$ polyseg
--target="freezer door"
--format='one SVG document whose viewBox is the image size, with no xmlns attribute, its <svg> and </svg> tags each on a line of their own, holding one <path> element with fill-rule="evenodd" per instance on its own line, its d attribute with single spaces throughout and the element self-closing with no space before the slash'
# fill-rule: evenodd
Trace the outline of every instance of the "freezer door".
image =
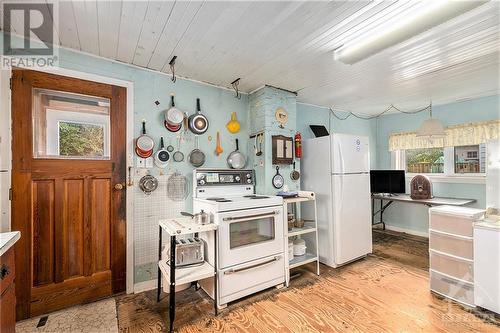
<svg viewBox="0 0 500 333">
<path fill-rule="evenodd" d="M 358 136 L 343 134 L 335 134 L 331 136 L 332 148 L 332 174 L 361 173 L 370 171 L 369 139 L 365 136 Z"/>
<path fill-rule="evenodd" d="M 341 265 L 366 255 L 372 252 L 371 216 L 370 191 L 370 183 L 368 174 L 356 174 L 352 175 L 332 175 L 333 201 L 333 215 L 334 237 L 333 237 L 336 265 Z"/>
</svg>

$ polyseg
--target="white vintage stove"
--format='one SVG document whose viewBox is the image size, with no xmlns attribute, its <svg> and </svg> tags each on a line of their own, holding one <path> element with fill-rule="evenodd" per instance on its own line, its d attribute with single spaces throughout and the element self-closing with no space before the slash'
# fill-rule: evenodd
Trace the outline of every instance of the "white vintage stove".
<svg viewBox="0 0 500 333">
<path fill-rule="evenodd" d="M 218 227 L 217 262 L 213 249 L 207 248 L 207 257 L 209 262 L 217 267 L 217 272 L 219 276 L 218 303 L 220 307 L 224 307 L 227 303 L 270 287 L 282 285 L 285 279 L 284 264 L 283 202 L 281 197 L 276 196 L 256 195 L 254 191 L 254 170 L 208 169 L 196 169 L 193 173 L 193 211 L 198 212 L 202 210 L 209 213 Z M 200 282 L 201 287 L 214 299 L 213 280 L 208 279 Z M 206 239 L 209 244 L 214 240 Z"/>
</svg>

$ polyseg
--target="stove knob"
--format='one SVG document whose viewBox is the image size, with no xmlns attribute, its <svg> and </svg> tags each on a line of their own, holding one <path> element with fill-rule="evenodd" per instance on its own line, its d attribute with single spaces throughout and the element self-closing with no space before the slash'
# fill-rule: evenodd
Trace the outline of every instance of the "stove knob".
<svg viewBox="0 0 500 333">
<path fill-rule="evenodd" d="M 204 185 L 205 183 L 205 181 L 204 180 L 200 180 L 199 183 L 200 185 Z"/>
<path fill-rule="evenodd" d="M 241 179 L 240 176 L 236 176 L 235 179 L 238 183 Z"/>
<path fill-rule="evenodd" d="M 250 184 L 252 183 L 252 180 L 251 179 L 247 179 L 247 183 Z"/>
<path fill-rule="evenodd" d="M 251 178 L 251 174 L 249 172 L 247 175 L 246 173 L 246 178 L 249 179 Z"/>
</svg>

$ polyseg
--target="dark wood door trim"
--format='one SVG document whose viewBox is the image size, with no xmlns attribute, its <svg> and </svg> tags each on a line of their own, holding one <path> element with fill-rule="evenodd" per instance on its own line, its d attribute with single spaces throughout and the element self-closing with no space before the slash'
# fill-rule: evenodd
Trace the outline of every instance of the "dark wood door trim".
<svg viewBox="0 0 500 333">
<path fill-rule="evenodd" d="M 111 102 L 111 124 L 115 124 L 112 131 L 112 146 L 119 145 L 123 149 L 111 149 L 112 184 L 120 183 L 125 184 L 126 172 L 126 88 L 80 79 L 28 70 L 14 69 L 12 73 L 12 186 L 13 190 L 12 207 L 12 230 L 21 231 L 21 239 L 15 244 L 17 275 L 16 281 L 17 315 L 18 320 L 28 318 L 32 312 L 30 302 L 32 295 L 33 276 L 32 267 L 32 228 L 31 223 L 33 219 L 30 200 L 22 199 L 27 196 L 31 197 L 32 191 L 31 181 L 34 176 L 38 179 L 43 179 L 46 168 L 52 164 L 57 171 L 58 160 L 47 159 L 41 160 L 32 159 L 33 146 L 31 137 L 32 133 L 31 96 L 32 88 L 42 88 L 109 98 Z M 111 216 L 111 288 L 114 293 L 125 291 L 126 283 L 126 191 L 112 191 L 110 195 L 112 199 Z M 92 171 L 88 166 L 91 162 L 81 160 L 74 164 L 76 169 L 80 168 L 82 176 Z M 61 279 L 60 272 L 53 272 L 57 281 Z M 91 191 L 90 185 L 85 181 L 85 191 Z M 56 247 L 54 251 L 56 256 L 63 250 Z M 84 269 L 87 273 L 91 269 L 86 262 Z M 62 218 L 55 215 L 55 219 Z M 100 276 L 97 281 L 102 281 Z"/>
</svg>

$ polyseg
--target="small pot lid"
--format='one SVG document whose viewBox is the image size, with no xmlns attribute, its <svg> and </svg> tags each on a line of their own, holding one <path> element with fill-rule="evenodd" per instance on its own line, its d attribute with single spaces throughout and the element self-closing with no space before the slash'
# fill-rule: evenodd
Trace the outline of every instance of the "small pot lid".
<svg viewBox="0 0 500 333">
<path fill-rule="evenodd" d="M 171 107 L 171 108 L 165 111 L 165 121 L 173 125 L 177 125 L 181 124 L 184 118 L 184 113 L 178 109 L 174 107 Z"/>
</svg>

